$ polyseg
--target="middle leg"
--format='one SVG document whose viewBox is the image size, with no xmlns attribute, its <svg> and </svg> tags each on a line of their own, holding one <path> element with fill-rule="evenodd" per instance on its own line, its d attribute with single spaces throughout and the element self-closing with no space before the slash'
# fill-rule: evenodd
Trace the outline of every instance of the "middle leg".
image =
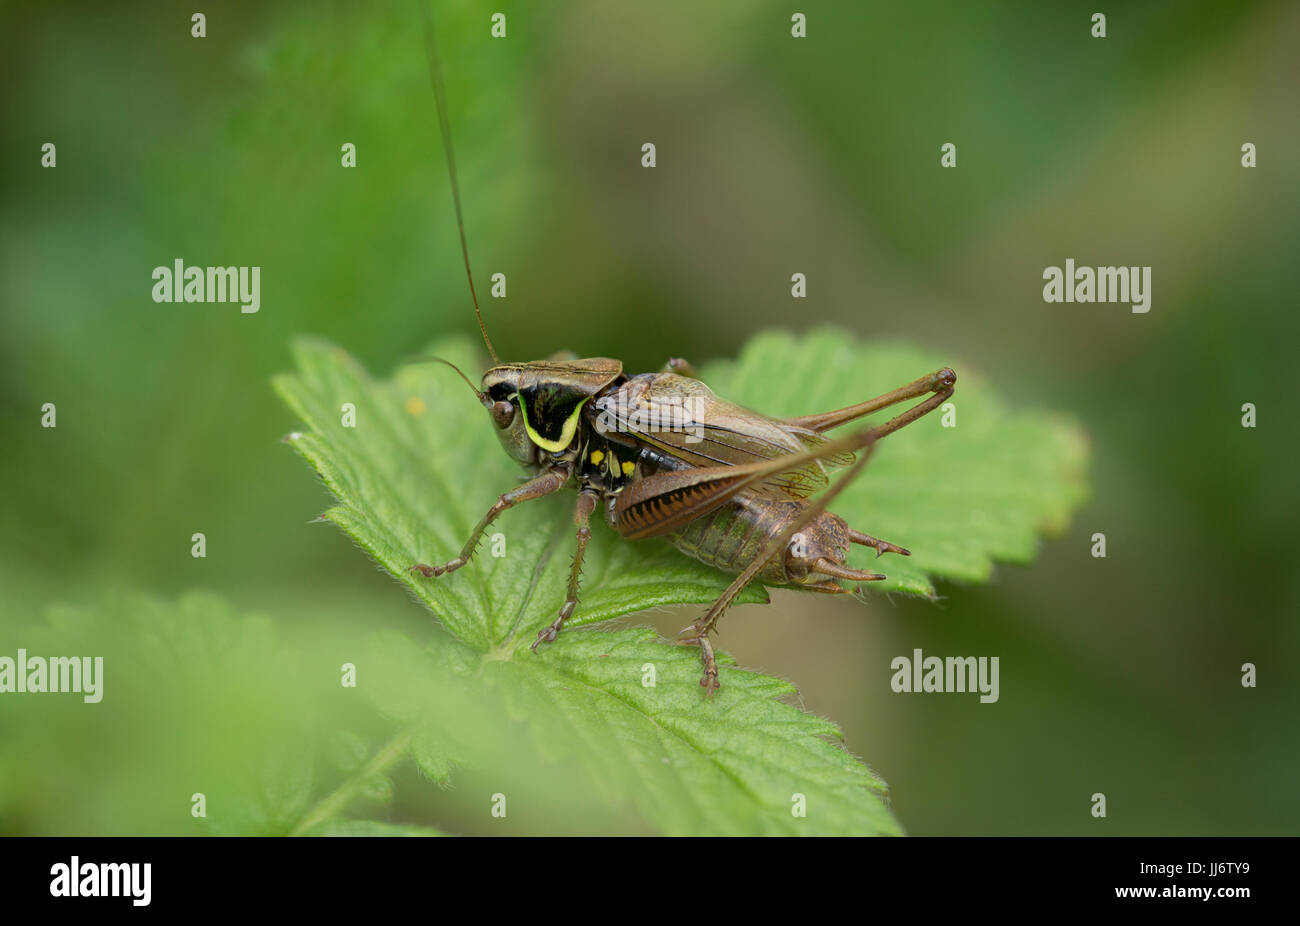
<svg viewBox="0 0 1300 926">
<path fill-rule="evenodd" d="M 585 486 L 579 493 L 575 514 L 575 521 L 577 528 L 577 544 L 571 568 L 567 596 L 556 620 L 539 632 L 537 640 L 529 647 L 534 653 L 541 642 L 553 642 L 562 628 L 563 624 L 574 612 L 578 603 L 581 569 L 590 535 L 589 520 L 598 503 L 598 494 L 596 490 Z"/>
</svg>

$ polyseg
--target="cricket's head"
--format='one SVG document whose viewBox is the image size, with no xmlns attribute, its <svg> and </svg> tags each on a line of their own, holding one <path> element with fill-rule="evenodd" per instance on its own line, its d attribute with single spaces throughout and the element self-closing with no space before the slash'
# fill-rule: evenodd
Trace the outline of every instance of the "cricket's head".
<svg viewBox="0 0 1300 926">
<path fill-rule="evenodd" d="M 582 408 L 587 401 L 622 376 L 622 363 L 606 357 L 562 362 L 546 361 L 498 364 L 489 369 L 483 376 L 480 400 L 491 416 L 499 439 L 508 454 L 522 464 L 538 463 L 540 452 L 561 453 L 570 448 L 579 430 Z"/>
<path fill-rule="evenodd" d="M 508 366 L 490 368 L 483 377 L 480 400 L 489 413 L 502 446 L 511 457 L 522 464 L 528 465 L 536 462 L 536 446 L 529 438 L 524 416 L 521 410 L 521 398 L 514 382 L 516 377 L 510 375 Z"/>
</svg>

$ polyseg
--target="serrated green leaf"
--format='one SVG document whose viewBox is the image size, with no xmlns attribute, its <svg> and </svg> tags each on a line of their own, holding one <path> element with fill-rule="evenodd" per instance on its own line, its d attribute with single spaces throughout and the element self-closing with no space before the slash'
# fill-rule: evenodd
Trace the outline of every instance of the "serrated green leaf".
<svg viewBox="0 0 1300 926">
<path fill-rule="evenodd" d="M 722 653 L 722 689 L 712 702 L 700 697 L 698 653 L 658 642 L 647 631 L 575 632 L 576 627 L 664 604 L 710 602 L 730 579 L 658 542 L 626 542 L 594 522 L 579 610 L 557 642 L 535 655 L 526 648 L 564 599 L 572 540 L 571 497 L 534 501 L 507 512 L 491 529 L 505 540 L 504 556 L 493 556 L 489 535 L 470 566 L 432 581 L 410 575 L 411 564 L 451 559 L 496 495 L 515 484 L 521 474 L 497 444 L 485 415 L 458 377 L 440 364 L 402 366 L 390 381 L 375 381 L 342 350 L 315 339 L 295 344 L 296 373 L 277 377 L 275 387 L 308 427 L 286 439 L 313 465 L 339 503 L 324 513 L 431 608 L 458 642 L 440 636 L 423 652 L 392 637 L 380 642 L 381 682 L 371 692 L 382 708 L 411 728 L 411 750 L 427 773 L 444 781 L 458 752 L 473 761 L 503 744 L 475 738 L 474 728 L 517 722 L 538 751 L 557 763 L 577 754 L 602 799 L 630 802 L 661 831 L 677 833 L 897 833 L 881 780 L 835 744 L 836 726 L 783 703 L 795 690 L 785 682 L 734 668 Z M 737 362 L 706 367 L 703 377 L 721 396 L 777 416 L 827 410 L 877 395 L 945 364 L 957 365 L 956 427 L 944 427 L 937 412 L 881 442 L 865 475 L 838 499 L 834 509 L 860 529 L 911 548 L 915 555 L 872 563 L 891 577 L 882 587 L 931 595 L 931 575 L 972 580 L 986 577 L 994 560 L 1029 561 L 1041 530 L 1060 529 L 1084 494 L 1085 446 L 1075 430 L 1046 414 L 1009 414 L 979 378 L 950 359 L 899 346 L 861 347 L 842 335 L 822 331 L 803 339 L 773 333 L 756 339 Z M 470 342 L 457 338 L 436 345 L 433 352 L 471 370 L 478 368 Z M 477 704 L 473 723 L 459 723 L 447 703 Z M 345 402 L 355 409 L 355 427 L 343 424 Z M 746 600 L 761 600 L 762 589 L 749 589 Z M 809 816 L 791 813 L 801 799 Z"/>
<path fill-rule="evenodd" d="M 504 454 L 484 413 L 460 379 L 446 367 L 429 363 L 401 368 L 391 382 L 375 382 L 345 352 L 315 339 L 295 344 L 296 375 L 277 377 L 275 387 L 310 429 L 288 440 L 312 464 L 340 503 L 324 513 L 426 603 L 453 634 L 477 650 L 506 650 L 535 639 L 537 630 L 551 622 L 565 597 L 574 532 L 571 495 L 528 502 L 498 518 L 471 565 L 433 581 L 409 573 L 416 562 L 438 563 L 456 556 L 475 524 L 500 494 L 518 483 L 523 471 Z M 593 518 L 593 534 L 584 563 L 582 602 L 569 627 L 598 622 L 664 604 L 711 602 L 727 586 L 727 576 L 683 556 L 662 540 L 630 545 Z M 473 371 L 478 363 L 466 339 L 438 344 L 437 354 Z M 356 427 L 344 427 L 342 405 L 356 406 Z M 493 557 L 491 535 L 500 533 L 505 541 L 505 556 Z M 742 601 L 767 600 L 761 587 L 748 590 Z"/>
<path fill-rule="evenodd" d="M 750 341 L 737 361 L 712 364 L 701 375 L 719 395 L 774 416 L 793 416 L 838 408 L 879 395 L 943 366 L 952 366 L 958 374 L 951 427 L 944 427 L 943 412 L 938 410 L 881 441 L 863 475 L 836 500 L 833 509 L 860 530 L 907 547 L 913 556 L 876 558 L 869 550 L 857 550 L 856 564 L 887 574 L 887 580 L 870 584 L 874 591 L 896 590 L 932 596 L 934 577 L 971 581 L 987 580 L 995 562 L 1028 563 L 1036 553 L 1040 534 L 1060 533 L 1087 495 L 1086 470 L 1088 447 L 1084 433 L 1060 415 L 1039 411 L 1010 411 L 979 371 L 962 365 L 959 358 L 897 344 L 860 345 L 841 332 L 821 330 L 800 339 L 785 333 L 766 333 Z"/>
<path fill-rule="evenodd" d="M 458 764 L 490 769 L 540 760 L 583 777 L 573 788 L 612 807 L 629 806 L 663 832 L 675 834 L 854 834 L 899 832 L 887 808 L 885 784 L 834 742 L 840 735 L 835 725 L 779 700 L 796 690 L 786 682 L 731 667 L 731 660 L 723 654 L 723 687 L 711 702 L 700 697 L 700 663 L 694 650 L 655 642 L 652 631 L 636 628 L 605 632 L 586 629 L 563 634 L 544 658 L 466 660 L 466 646 L 439 633 L 424 649 L 396 634 L 378 634 L 367 661 L 382 668 L 383 685 L 366 686 L 379 709 L 412 727 L 411 753 L 441 756 L 452 742 Z M 424 697 L 422 710 L 413 712 L 409 691 Z M 797 795 L 807 815 L 792 814 Z"/>
</svg>

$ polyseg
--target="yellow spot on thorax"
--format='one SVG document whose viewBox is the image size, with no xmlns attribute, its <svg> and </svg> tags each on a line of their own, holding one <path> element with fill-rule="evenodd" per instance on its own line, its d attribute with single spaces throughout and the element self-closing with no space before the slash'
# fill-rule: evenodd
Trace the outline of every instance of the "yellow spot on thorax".
<svg viewBox="0 0 1300 926">
<path fill-rule="evenodd" d="M 596 450 L 591 453 L 589 458 L 592 465 L 599 465 L 605 456 L 604 452 L 600 450 Z"/>
<path fill-rule="evenodd" d="M 630 477 L 633 473 L 635 469 L 635 463 L 631 461 L 624 461 L 621 466 L 624 476 Z"/>
</svg>

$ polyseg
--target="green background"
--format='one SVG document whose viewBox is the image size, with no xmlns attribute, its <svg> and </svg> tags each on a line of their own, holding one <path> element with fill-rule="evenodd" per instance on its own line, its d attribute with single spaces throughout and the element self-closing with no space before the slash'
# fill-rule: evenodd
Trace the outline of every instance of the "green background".
<svg viewBox="0 0 1300 926">
<path fill-rule="evenodd" d="M 801 3 L 809 38 L 791 39 L 788 3 L 439 3 L 437 13 L 471 254 L 489 328 L 503 357 L 532 360 L 564 347 L 651 371 L 668 356 L 729 357 L 758 330 L 839 325 L 864 338 L 911 339 L 991 378 L 1009 401 L 1072 413 L 1093 440 L 1093 499 L 1030 568 L 1000 568 L 987 586 L 942 585 L 940 603 L 878 597 L 869 604 L 778 592 L 771 606 L 744 605 L 724 621 L 721 642 L 743 664 L 794 680 L 805 706 L 842 724 L 848 744 L 890 783 L 896 813 L 908 833 L 1261 834 L 1297 831 L 1297 612 L 1294 363 L 1300 222 L 1296 57 L 1300 10 L 1290 3 L 1124 3 L 1109 8 L 1107 39 L 1089 36 L 1093 4 Z M 379 741 L 383 725 L 329 684 L 306 690 L 257 660 L 281 644 L 305 661 L 344 662 L 362 629 L 428 634 L 431 618 L 332 527 L 307 523 L 328 504 L 320 485 L 278 439 L 297 425 L 267 383 L 289 364 L 290 337 L 309 331 L 343 345 L 379 376 L 442 334 L 474 331 L 415 4 L 268 3 L 207 6 L 207 38 L 190 38 L 190 10 L 168 5 L 9 3 L 0 8 L 0 485 L 0 656 L 63 626 L 80 634 L 74 652 L 116 652 L 140 591 L 166 602 L 201 587 L 262 616 L 227 640 L 249 679 L 184 674 L 93 709 L 70 698 L 0 698 L 0 833 L 193 832 L 187 774 L 211 755 L 256 757 L 260 743 L 348 724 Z M 560 791 L 553 812 L 492 822 L 469 771 L 443 791 L 400 772 L 385 816 L 461 832 L 646 832 L 646 821 L 603 813 Z M 966 695 L 893 695 L 888 661 L 919 646 L 928 654 L 1000 656 L 1002 700 L 989 707 Z M 261 312 L 243 316 L 235 305 L 153 303 L 151 269 L 174 261 L 262 267 Z M 1152 265 L 1152 309 L 1042 302 L 1042 270 L 1071 256 L 1081 265 Z M 671 634 L 694 609 L 645 618 Z M 490 273 L 508 275 L 508 299 L 486 298 Z M 489 38 L 489 14 L 507 13 L 508 38 Z M 808 299 L 790 299 L 794 271 L 808 274 Z M 958 168 L 939 168 L 942 143 L 957 144 Z M 190 557 L 192 532 L 207 533 L 208 558 Z M 40 428 L 42 403 L 57 403 L 58 428 Z M 1108 535 L 1107 559 L 1088 555 L 1095 530 Z M 642 142 L 657 144 L 658 167 L 640 168 Z M 1240 665 L 1257 664 L 1259 687 L 1241 688 Z M 1242 403 L 1258 405 L 1258 428 L 1241 428 Z M 1242 143 L 1258 146 L 1258 168 L 1241 168 Z M 39 166 L 43 143 L 57 144 L 58 167 Z M 1095 791 L 1107 794 L 1108 819 L 1090 816 Z M 342 143 L 357 145 L 357 168 L 340 167 Z"/>
</svg>

